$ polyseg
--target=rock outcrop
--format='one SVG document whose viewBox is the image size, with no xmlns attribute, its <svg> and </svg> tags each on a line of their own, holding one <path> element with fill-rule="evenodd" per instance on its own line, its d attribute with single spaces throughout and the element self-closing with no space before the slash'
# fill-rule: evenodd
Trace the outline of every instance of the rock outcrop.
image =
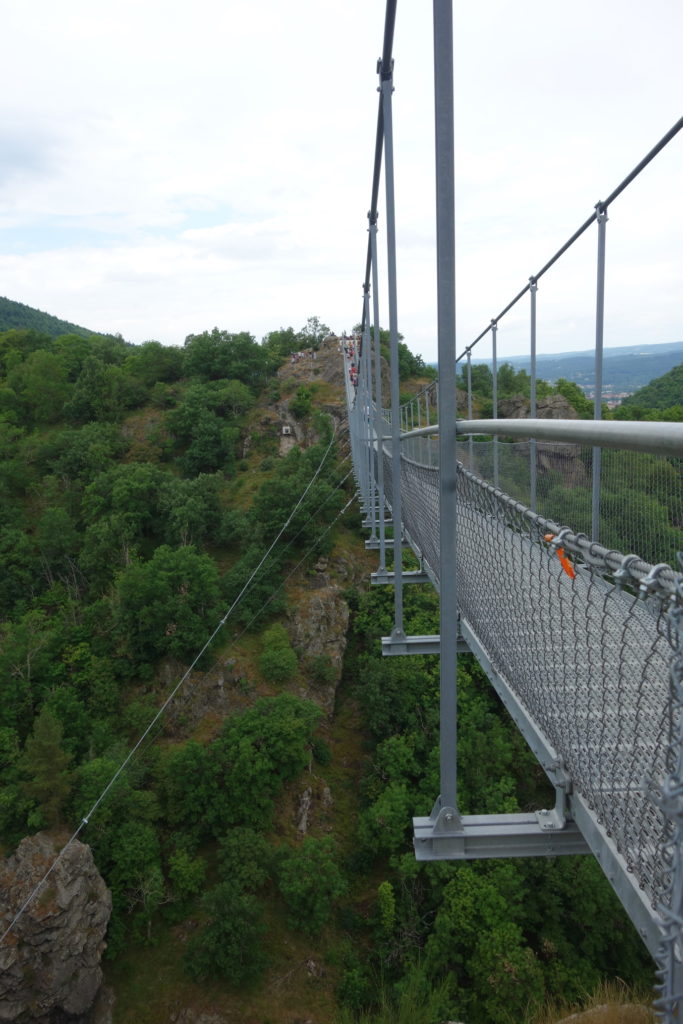
<svg viewBox="0 0 683 1024">
<path fill-rule="evenodd" d="M 95 866 L 90 847 L 75 840 L 65 850 L 41 890 L 28 906 L 0 948 L 0 1021 L 15 1024 L 80 1024 L 94 1002 L 102 981 L 100 959 L 106 945 L 104 938 L 111 910 L 111 896 Z M 59 849 L 52 837 L 45 832 L 23 839 L 15 853 L 0 864 L 0 927 L 3 931 L 53 863 Z"/>
<path fill-rule="evenodd" d="M 578 445 L 553 442 L 537 442 L 536 449 L 538 470 L 543 473 L 556 472 L 560 474 L 566 487 L 585 487 L 588 482 L 587 471 L 580 457 Z M 562 419 L 575 420 L 579 418 L 577 413 L 564 396 L 557 394 L 541 397 L 537 404 L 536 419 Z M 529 416 L 530 402 L 528 398 L 518 396 L 513 398 L 504 399 L 499 402 L 499 414 L 500 418 L 523 419 Z M 515 454 L 522 459 L 528 459 L 529 451 L 529 442 L 515 441 Z"/>
<path fill-rule="evenodd" d="M 288 629 L 293 647 L 310 665 L 314 665 L 316 659 L 322 659 L 321 669 L 313 686 L 301 695 L 316 702 L 330 715 L 333 711 L 336 691 L 341 675 L 349 618 L 349 608 L 340 585 L 335 582 L 326 571 L 328 567 L 327 560 L 321 559 L 315 567 L 315 576 L 308 578 L 288 610 Z"/>
<path fill-rule="evenodd" d="M 538 398 L 537 405 L 536 418 L 545 419 L 578 419 L 578 415 L 573 407 L 563 395 L 557 394 L 552 394 Z M 530 413 L 530 399 L 522 396 L 517 396 L 511 398 L 501 399 L 498 404 L 498 415 L 502 418 L 528 418 Z"/>
</svg>

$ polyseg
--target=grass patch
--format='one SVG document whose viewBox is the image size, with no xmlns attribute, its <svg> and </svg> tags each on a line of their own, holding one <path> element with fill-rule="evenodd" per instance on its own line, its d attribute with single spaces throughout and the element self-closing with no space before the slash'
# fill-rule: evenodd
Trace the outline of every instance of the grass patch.
<svg viewBox="0 0 683 1024">
<path fill-rule="evenodd" d="M 559 1001 L 549 1002 L 528 1020 L 528 1024 L 654 1024 L 655 1016 L 651 1004 L 651 996 L 648 992 L 636 991 L 621 980 L 610 982 L 604 982 L 592 993 L 578 1003 L 570 1003 Z"/>
</svg>

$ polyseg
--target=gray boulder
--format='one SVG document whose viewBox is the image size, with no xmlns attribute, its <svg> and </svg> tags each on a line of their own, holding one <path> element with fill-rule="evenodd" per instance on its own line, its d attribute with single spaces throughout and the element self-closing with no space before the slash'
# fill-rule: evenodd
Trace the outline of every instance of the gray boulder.
<svg viewBox="0 0 683 1024">
<path fill-rule="evenodd" d="M 104 938 L 111 911 L 111 896 L 95 866 L 89 846 L 75 840 L 65 851 L 39 892 L 31 902 L 0 947 L 0 1022 L 16 1024 L 55 1024 L 68 1021 L 81 1021 L 94 1002 L 102 981 L 100 959 L 106 944 Z M 4 932 L 16 913 L 54 861 L 59 849 L 53 837 L 45 832 L 22 840 L 14 854 L 0 864 L 0 931 Z"/>
</svg>

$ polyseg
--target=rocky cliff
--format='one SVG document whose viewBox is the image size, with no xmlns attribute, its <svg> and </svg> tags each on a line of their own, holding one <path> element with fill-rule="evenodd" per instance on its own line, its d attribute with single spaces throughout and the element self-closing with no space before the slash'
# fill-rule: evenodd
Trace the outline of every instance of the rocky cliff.
<svg viewBox="0 0 683 1024">
<path fill-rule="evenodd" d="M 106 944 L 104 938 L 111 911 L 111 896 L 95 866 L 89 846 L 74 840 L 66 849 L 35 899 L 31 902 L 0 948 L 0 1021 L 15 1024 L 80 1024 L 93 1003 L 102 982 L 100 959 Z M 55 840 L 45 832 L 23 839 L 14 854 L 0 864 L 0 927 L 3 931 L 54 861 L 58 851 Z"/>
</svg>

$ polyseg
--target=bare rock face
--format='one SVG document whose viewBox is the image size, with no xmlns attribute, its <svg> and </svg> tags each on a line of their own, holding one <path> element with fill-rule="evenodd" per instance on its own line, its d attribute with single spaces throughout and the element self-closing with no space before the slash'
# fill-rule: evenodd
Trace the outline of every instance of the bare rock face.
<svg viewBox="0 0 683 1024">
<path fill-rule="evenodd" d="M 90 847 L 75 840 L 66 850 L 37 896 L 29 905 L 0 948 L 0 1021 L 15 1024 L 52 1024 L 81 1021 L 94 1002 L 102 981 L 100 958 L 106 945 L 104 938 L 111 910 L 111 896 L 95 866 Z M 14 854 L 0 864 L 0 927 L 3 931 L 53 862 L 58 852 L 55 842 L 46 832 L 23 839 Z"/>
<path fill-rule="evenodd" d="M 308 831 L 309 817 L 311 809 L 312 799 L 312 789 L 308 786 L 301 796 L 299 802 L 299 806 L 297 818 L 297 831 L 304 836 Z"/>
<path fill-rule="evenodd" d="M 578 419 L 578 414 L 563 395 L 553 394 L 538 399 L 536 417 L 542 419 Z M 530 409 L 530 399 L 520 396 L 499 400 L 499 417 L 506 418 L 528 418 Z"/>
<path fill-rule="evenodd" d="M 539 473 L 559 472 L 566 486 L 571 487 L 579 487 L 586 486 L 588 479 L 586 469 L 581 459 L 579 445 L 553 442 L 537 442 L 536 449 Z M 548 395 L 538 400 L 536 417 L 540 419 L 561 419 L 576 420 L 579 416 L 563 395 Z M 530 402 L 528 398 L 519 396 L 502 400 L 499 404 L 499 415 L 504 418 L 523 419 L 529 416 Z M 517 441 L 514 446 L 517 456 L 526 460 L 529 455 L 529 442 Z"/>
<path fill-rule="evenodd" d="M 318 563 L 315 576 L 290 607 L 289 614 L 289 631 L 293 647 L 309 661 L 322 657 L 329 668 L 329 678 L 319 678 L 304 696 L 318 704 L 329 714 L 333 712 L 336 689 L 341 677 L 342 665 L 349 619 L 349 607 L 342 595 L 342 588 L 331 580 L 323 567 L 324 563 Z"/>
</svg>

